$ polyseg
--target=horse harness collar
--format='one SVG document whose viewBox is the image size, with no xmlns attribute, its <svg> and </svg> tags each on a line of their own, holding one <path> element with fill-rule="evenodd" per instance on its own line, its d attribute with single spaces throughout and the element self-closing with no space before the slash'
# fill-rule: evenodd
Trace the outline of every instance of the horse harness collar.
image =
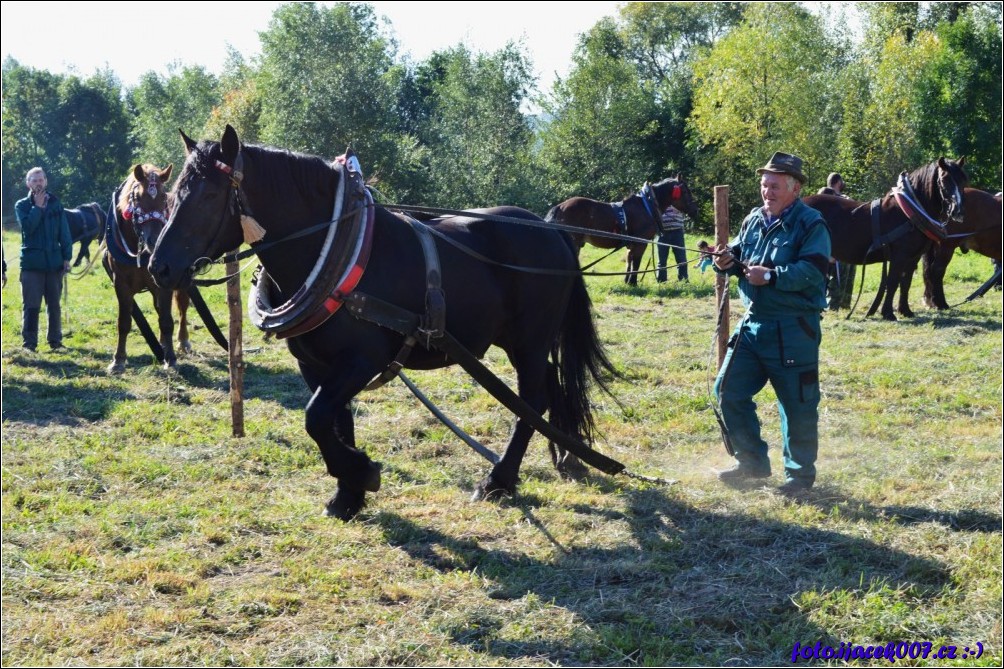
<svg viewBox="0 0 1004 669">
<path fill-rule="evenodd" d="M 929 215 L 920 204 L 907 174 L 903 172 L 899 177 L 896 185 L 891 190 L 891 194 L 898 207 L 908 220 L 885 234 L 881 233 L 881 208 L 882 198 L 873 200 L 870 204 L 872 236 L 873 240 L 866 255 L 882 250 L 887 250 L 896 241 L 914 229 L 919 231 L 933 241 L 939 243 L 948 237 L 946 230 L 947 224 L 936 220 Z"/>
<path fill-rule="evenodd" d="M 936 242 L 940 242 L 946 239 L 946 224 L 932 218 L 919 204 L 915 193 L 907 174 L 903 171 L 900 175 L 896 186 L 892 189 L 892 193 L 899 208 L 915 227 L 931 240 Z"/>
<path fill-rule="evenodd" d="M 362 279 L 369 259 L 372 246 L 375 210 L 372 194 L 365 188 L 359 163 L 350 151 L 336 160 L 335 168 L 340 172 L 333 213 L 327 225 L 328 231 L 317 260 L 307 278 L 288 300 L 281 305 L 273 306 L 272 295 L 273 281 L 262 265 L 256 272 L 249 298 L 249 316 L 256 327 L 281 339 L 301 335 L 323 324 L 343 305 Z M 235 161 L 234 174 L 230 177 L 237 193 L 240 185 L 239 163 Z M 243 206 L 239 194 L 234 202 L 238 208 Z"/>
</svg>

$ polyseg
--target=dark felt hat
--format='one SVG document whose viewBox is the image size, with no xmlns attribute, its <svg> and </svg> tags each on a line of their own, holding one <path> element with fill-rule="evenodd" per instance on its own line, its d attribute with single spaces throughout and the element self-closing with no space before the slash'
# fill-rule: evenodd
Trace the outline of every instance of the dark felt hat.
<svg viewBox="0 0 1004 669">
<path fill-rule="evenodd" d="M 757 170 L 757 174 L 761 175 L 765 172 L 777 173 L 790 175 L 796 178 L 800 183 L 804 184 L 807 180 L 802 171 L 802 160 L 796 156 L 780 152 L 776 152 L 764 167 Z"/>
</svg>

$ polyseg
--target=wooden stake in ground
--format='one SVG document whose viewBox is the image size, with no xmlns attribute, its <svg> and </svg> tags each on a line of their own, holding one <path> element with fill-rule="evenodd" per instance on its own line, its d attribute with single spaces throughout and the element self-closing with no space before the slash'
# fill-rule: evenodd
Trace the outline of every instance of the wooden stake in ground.
<svg viewBox="0 0 1004 669">
<path fill-rule="evenodd" d="M 727 350 L 727 344 L 730 333 L 730 310 L 728 288 L 729 277 L 725 275 L 717 275 L 716 284 L 716 304 L 721 307 L 720 321 L 721 325 L 718 330 L 718 369 L 720 369 Z M 729 186 L 723 185 L 714 187 L 715 246 L 727 244 L 729 240 L 729 225 L 728 204 Z"/>
<path fill-rule="evenodd" d="M 242 324 L 243 312 L 240 285 L 239 263 L 235 261 L 227 262 L 226 269 L 227 275 L 231 278 L 227 279 L 227 301 L 229 312 L 229 356 L 230 392 L 232 415 L 232 433 L 234 437 L 244 437 L 243 384 L 244 364 L 243 357 Z"/>
</svg>

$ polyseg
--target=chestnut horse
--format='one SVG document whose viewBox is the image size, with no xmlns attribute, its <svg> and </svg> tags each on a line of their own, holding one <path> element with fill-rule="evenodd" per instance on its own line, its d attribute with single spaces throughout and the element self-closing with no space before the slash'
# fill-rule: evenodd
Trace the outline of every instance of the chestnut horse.
<svg viewBox="0 0 1004 669">
<path fill-rule="evenodd" d="M 1001 262 L 1002 258 L 1002 202 L 1000 197 L 975 188 L 965 188 L 965 215 L 963 221 L 952 226 L 949 236 L 946 240 L 931 247 L 924 255 L 923 275 L 925 287 L 924 302 L 930 307 L 940 309 L 949 308 L 944 292 L 944 276 L 956 248 L 961 248 L 964 253 L 971 250 Z"/>
<path fill-rule="evenodd" d="M 162 170 L 151 164 L 136 164 L 127 179 L 116 191 L 106 219 L 106 249 L 102 262 L 113 283 L 118 305 L 118 344 L 108 371 L 113 374 L 123 373 L 127 362 L 126 341 L 131 328 L 134 312 L 139 312 L 133 297 L 143 291 L 151 291 L 160 327 L 159 352 L 155 341 L 149 342 L 157 358 L 168 368 L 175 368 L 177 360 L 173 342 L 172 294 L 174 294 L 180 316 L 178 336 L 179 346 L 185 353 L 191 350 L 187 325 L 188 294 L 183 291 L 174 291 L 158 287 L 148 269 L 150 255 L 166 223 L 169 204 L 167 185 L 174 165 L 169 165 Z M 141 330 L 146 323 L 140 312 L 136 317 Z"/>
<path fill-rule="evenodd" d="M 944 236 L 948 222 L 960 222 L 963 214 L 963 189 L 970 183 L 963 169 L 964 157 L 956 161 L 940 158 L 936 161 L 901 176 L 901 182 L 912 191 L 915 205 L 921 212 L 906 204 L 913 218 L 906 213 L 900 200 L 902 189 L 894 189 L 884 197 L 871 203 L 857 201 L 839 196 L 813 195 L 802 199 L 807 205 L 819 211 L 827 222 L 831 235 L 833 257 L 839 261 L 859 265 L 889 261 L 889 272 L 868 315 L 872 316 L 884 294 L 881 313 L 885 320 L 897 320 L 893 310 L 895 290 L 900 289 L 899 312 L 904 316 L 914 316 L 908 305 L 908 294 L 913 273 L 921 256 L 933 242 L 931 237 Z"/>
<path fill-rule="evenodd" d="M 683 177 L 679 174 L 673 178 L 667 178 L 648 188 L 617 203 L 607 203 L 583 197 L 572 197 L 551 208 L 545 216 L 544 220 L 594 231 L 621 234 L 644 239 L 651 239 L 661 232 L 661 215 L 670 205 L 695 219 L 698 213 L 692 195 Z M 637 285 L 637 277 L 647 245 L 643 243 L 628 243 L 627 266 L 625 282 L 631 285 Z M 573 239 L 580 250 L 587 242 L 599 248 L 614 249 L 626 245 L 621 241 L 606 237 L 572 233 Z M 619 214 L 623 214 L 623 226 Z"/>
</svg>

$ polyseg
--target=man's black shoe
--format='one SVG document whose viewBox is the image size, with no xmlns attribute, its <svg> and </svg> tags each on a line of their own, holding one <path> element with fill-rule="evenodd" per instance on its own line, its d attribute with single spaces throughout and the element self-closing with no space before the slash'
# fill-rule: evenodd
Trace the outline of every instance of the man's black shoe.
<svg viewBox="0 0 1004 669">
<path fill-rule="evenodd" d="M 778 487 L 778 492 L 789 497 L 796 497 L 805 493 L 811 489 L 812 484 L 798 479 L 793 479 Z"/>
<path fill-rule="evenodd" d="M 753 479 L 769 478 L 771 474 L 769 469 L 757 469 L 739 464 L 730 469 L 719 471 L 718 476 L 719 480 L 723 482 L 730 483 Z"/>
</svg>

